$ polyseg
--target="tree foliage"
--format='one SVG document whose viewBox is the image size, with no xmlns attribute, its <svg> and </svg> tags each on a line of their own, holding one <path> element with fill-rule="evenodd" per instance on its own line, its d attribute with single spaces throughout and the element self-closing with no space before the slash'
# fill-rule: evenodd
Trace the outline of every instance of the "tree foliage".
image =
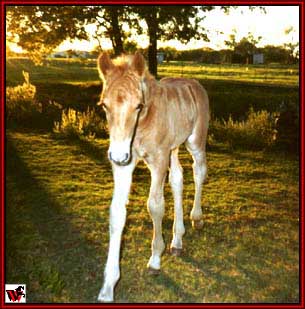
<svg viewBox="0 0 305 309">
<path fill-rule="evenodd" d="M 125 51 L 125 46 L 130 46 L 128 39 L 129 33 L 123 30 L 123 24 L 127 24 L 130 28 L 136 26 L 138 27 L 138 21 L 135 16 L 132 12 L 132 6 L 95 6 L 91 8 L 90 14 L 97 28 L 94 37 L 99 43 L 100 49 L 103 49 L 101 42 L 101 38 L 105 37 L 111 40 L 114 52 L 115 55 L 119 55 Z"/>
<path fill-rule="evenodd" d="M 216 6 L 185 6 L 181 5 L 171 6 L 121 6 L 117 5 L 107 6 L 53 6 L 41 5 L 21 6 L 8 6 L 6 18 L 8 38 L 16 43 L 25 50 L 29 52 L 30 57 L 38 62 L 43 56 L 48 54 L 67 39 L 89 39 L 85 26 L 89 24 L 96 24 L 96 31 L 94 36 L 99 43 L 100 49 L 102 49 L 101 38 L 106 37 L 111 40 L 115 55 L 121 54 L 126 47 L 130 50 L 134 49 L 127 37 L 131 35 L 122 25 L 126 25 L 136 33 L 141 34 L 146 33 L 149 38 L 148 54 L 149 68 L 152 74 L 156 75 L 157 69 L 157 42 L 175 39 L 187 44 L 191 39 L 208 41 L 208 36 L 204 27 L 204 19 L 206 14 Z M 227 13 L 236 6 L 220 6 L 220 9 Z M 145 20 L 146 30 L 141 25 L 140 20 Z M 257 7 L 250 7 L 252 10 Z"/>
<path fill-rule="evenodd" d="M 93 20 L 87 18 L 88 7 L 82 6 L 9 6 L 6 11 L 7 31 L 7 37 L 9 41 L 15 42 L 26 51 L 28 51 L 31 58 L 38 62 L 41 60 L 41 56 L 49 53 L 67 39 L 87 39 L 88 35 L 84 26 Z"/>
<path fill-rule="evenodd" d="M 251 56 L 258 50 L 257 45 L 262 38 L 261 36 L 255 38 L 252 33 L 248 33 L 248 36 L 244 37 L 239 41 L 236 40 L 236 31 L 232 31 L 234 32 L 229 36 L 230 39 L 225 41 L 225 45 L 229 47 L 232 51 L 234 51 L 235 55 L 239 56 L 241 59 L 247 63 L 251 62 L 250 61 Z"/>
<path fill-rule="evenodd" d="M 135 6 L 132 11 L 138 15 L 140 19 L 144 19 L 147 26 L 147 34 L 149 38 L 148 54 L 149 66 L 150 72 L 155 75 L 157 74 L 157 44 L 158 40 L 167 40 L 176 39 L 184 43 L 188 42 L 192 39 L 198 39 L 209 40 L 205 31 L 201 26 L 200 23 L 205 17 L 199 14 L 200 11 L 204 12 L 212 10 L 213 6 Z M 138 28 L 139 34 L 143 31 Z"/>
</svg>

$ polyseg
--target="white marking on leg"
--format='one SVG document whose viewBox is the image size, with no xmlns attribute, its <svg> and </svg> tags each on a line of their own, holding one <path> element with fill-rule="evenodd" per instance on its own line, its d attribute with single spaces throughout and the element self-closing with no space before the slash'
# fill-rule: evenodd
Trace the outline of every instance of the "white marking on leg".
<svg viewBox="0 0 305 309">
<path fill-rule="evenodd" d="M 126 219 L 126 202 L 127 204 L 132 178 L 132 173 L 135 165 L 134 162 L 126 166 L 117 166 L 113 163 L 114 188 L 114 192 L 110 210 L 110 236 L 108 256 L 104 274 L 104 284 L 97 299 L 102 302 L 109 302 L 113 301 L 113 296 L 114 288 L 120 276 L 119 262 L 120 254 L 121 237 Z"/>
<path fill-rule="evenodd" d="M 147 263 L 147 267 L 157 270 L 160 270 L 161 266 L 161 255 L 153 253 L 149 260 L 148 265 Z"/>
<path fill-rule="evenodd" d="M 198 150 L 200 151 L 192 151 L 192 153 L 194 161 L 193 166 L 193 170 L 195 185 L 195 193 L 194 204 L 191 213 L 191 220 L 196 221 L 201 220 L 202 218 L 201 200 L 202 192 L 202 185 L 205 179 L 207 174 L 206 155 L 204 151 Z"/>
<path fill-rule="evenodd" d="M 179 162 L 178 155 L 178 149 L 171 152 L 171 159 L 170 172 L 169 179 L 173 193 L 174 199 L 174 215 L 173 234 L 173 238 L 171 244 L 171 248 L 182 249 L 182 238 L 185 232 L 185 229 L 183 219 L 183 207 L 182 203 L 183 181 L 183 170 Z"/>
</svg>

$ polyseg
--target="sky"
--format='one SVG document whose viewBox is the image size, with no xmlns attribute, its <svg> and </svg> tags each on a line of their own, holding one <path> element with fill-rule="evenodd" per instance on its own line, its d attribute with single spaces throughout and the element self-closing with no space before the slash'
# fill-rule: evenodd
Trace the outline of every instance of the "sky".
<svg viewBox="0 0 305 309">
<path fill-rule="evenodd" d="M 253 34 L 254 38 L 262 37 L 258 45 L 260 47 L 267 45 L 281 45 L 287 42 L 298 42 L 299 38 L 299 6 L 265 6 L 266 14 L 258 9 L 250 11 L 247 6 L 241 6 L 236 9 L 232 9 L 229 14 L 226 14 L 218 7 L 214 10 L 207 13 L 203 23 L 204 27 L 207 29 L 210 42 L 198 41 L 193 40 L 186 45 L 174 40 L 165 42 L 159 42 L 158 47 L 170 46 L 179 50 L 201 48 L 207 47 L 218 50 L 226 47 L 223 42 L 229 39 L 229 37 L 235 30 L 237 42 L 242 38 L 248 35 L 249 32 Z M 97 45 L 97 41 L 93 39 L 89 41 L 79 41 L 77 40 L 72 42 L 66 41 L 61 44 L 58 49 L 60 51 L 70 49 L 91 51 Z M 135 40 L 141 48 L 146 48 L 148 45 L 148 38 L 144 35 L 130 37 Z M 102 41 L 103 49 L 108 49 L 112 48 L 110 40 L 105 39 Z M 285 34 L 285 28 L 293 27 L 294 31 L 288 35 Z M 95 26 L 89 25 L 87 28 L 88 32 L 94 33 Z"/>
</svg>

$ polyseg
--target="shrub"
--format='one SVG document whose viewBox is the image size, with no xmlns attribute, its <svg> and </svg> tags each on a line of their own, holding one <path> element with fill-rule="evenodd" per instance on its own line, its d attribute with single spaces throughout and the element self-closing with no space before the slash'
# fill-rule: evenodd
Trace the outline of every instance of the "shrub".
<svg viewBox="0 0 305 309">
<path fill-rule="evenodd" d="M 281 104 L 278 109 L 279 113 L 279 119 L 277 123 L 277 132 L 278 130 L 276 145 L 279 149 L 294 153 L 298 153 L 299 149 L 299 105 L 294 101 L 286 101 Z"/>
<path fill-rule="evenodd" d="M 35 98 L 36 92 L 36 87 L 30 83 L 29 78 L 29 73 L 23 71 L 24 83 L 15 87 L 6 87 L 6 117 L 8 122 L 15 122 L 19 124 L 26 125 L 30 123 L 40 115 L 42 110 L 42 107 L 40 103 L 36 102 Z"/>
<path fill-rule="evenodd" d="M 276 125 L 278 118 L 278 113 L 270 113 L 264 110 L 256 112 L 251 108 L 245 121 L 234 121 L 230 115 L 228 121 L 222 120 L 224 121 L 215 120 L 210 123 L 210 132 L 217 141 L 226 142 L 232 147 L 245 147 L 251 149 L 263 149 L 274 145 L 277 136 Z"/>
<path fill-rule="evenodd" d="M 52 130 L 54 123 L 54 121 L 59 121 L 61 118 L 62 109 L 63 109 L 62 105 L 54 101 L 48 101 L 48 103 L 46 103 L 42 104 L 42 114 L 41 121 L 43 121 L 43 127 Z"/>
<path fill-rule="evenodd" d="M 35 128 L 44 128 L 51 129 L 53 125 L 54 120 L 57 119 L 63 106 L 55 102 L 50 101 L 47 103 L 43 104 L 37 101 L 36 96 L 36 87 L 30 83 L 29 77 L 29 73 L 23 71 L 24 83 L 15 87 L 6 87 L 6 118 L 8 123 L 24 127 Z"/>
<path fill-rule="evenodd" d="M 71 108 L 67 110 L 62 111 L 61 121 L 54 123 L 54 132 L 61 134 L 66 137 L 71 138 L 77 138 L 81 136 L 84 136 L 92 138 L 97 137 L 105 137 L 106 133 L 106 128 L 105 121 L 101 119 L 101 117 L 96 113 L 95 109 L 88 108 L 86 112 L 78 112 Z"/>
</svg>

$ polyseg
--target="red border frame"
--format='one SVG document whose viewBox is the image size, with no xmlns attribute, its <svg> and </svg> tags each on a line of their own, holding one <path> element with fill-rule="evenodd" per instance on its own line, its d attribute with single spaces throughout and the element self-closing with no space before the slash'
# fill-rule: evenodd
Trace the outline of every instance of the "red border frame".
<svg viewBox="0 0 305 309">
<path fill-rule="evenodd" d="M 1 168 L 1 185 L 0 189 L 1 205 L 1 236 L 0 240 L 1 248 L 0 262 L 1 267 L 0 302 L 0 308 L 18 308 L 16 307 L 37 308 L 43 307 L 48 308 L 56 308 L 60 307 L 71 308 L 94 308 L 98 307 L 109 308 L 118 308 L 123 307 L 127 308 L 142 307 L 153 308 L 160 307 L 174 308 L 178 307 L 195 308 L 201 307 L 210 308 L 220 307 L 227 308 L 304 308 L 304 208 L 304 114 L 305 110 L 304 93 L 304 32 L 305 26 L 304 22 L 305 6 L 303 0 L 277 0 L 271 1 L 253 0 L 213 1 L 209 0 L 204 2 L 199 0 L 188 1 L 182 0 L 161 0 L 153 2 L 149 0 L 136 0 L 122 1 L 106 0 L 102 1 L 92 0 L 83 0 L 79 1 L 69 0 L 51 0 L 39 1 L 27 0 L 21 1 L 15 0 L 0 0 L 1 4 L 0 20 L 1 20 L 1 90 L 0 120 L 1 126 L 0 132 L 1 150 L 0 154 Z M 61 5 L 66 4 L 84 5 L 97 4 L 122 4 L 126 5 L 145 4 L 152 5 L 185 4 L 200 5 L 204 4 L 219 5 L 296 5 L 300 6 L 300 101 L 300 183 L 300 281 L 300 303 L 296 304 L 198 304 L 102 304 L 19 304 L 17 305 L 4 303 L 5 266 L 4 263 L 5 249 L 4 245 L 5 239 L 5 222 L 4 218 L 5 198 L 5 120 L 4 116 L 5 110 L 5 21 L 5 5 L 15 5 L 32 4 L 48 5 L 55 4 Z"/>
</svg>

